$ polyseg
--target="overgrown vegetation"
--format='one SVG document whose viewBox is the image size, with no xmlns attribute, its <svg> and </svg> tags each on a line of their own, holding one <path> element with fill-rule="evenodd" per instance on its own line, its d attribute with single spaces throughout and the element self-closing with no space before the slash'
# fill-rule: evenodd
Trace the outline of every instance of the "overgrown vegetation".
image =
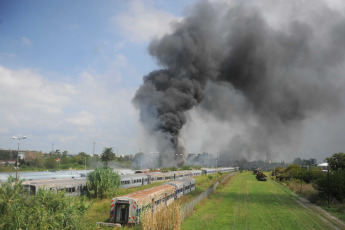
<svg viewBox="0 0 345 230">
<path fill-rule="evenodd" d="M 293 164 L 285 168 L 277 167 L 272 174 L 275 179 L 286 186 L 290 189 L 312 202 L 321 206 L 329 211 L 334 215 L 343 220 L 345 220 L 345 206 L 344 202 L 345 198 L 345 153 L 336 153 L 331 157 L 326 158 L 330 169 L 328 172 L 323 172 L 320 168 L 314 167 L 310 167 L 309 170 L 303 169 L 298 165 Z"/>
<path fill-rule="evenodd" d="M 81 229 L 85 228 L 82 218 L 88 207 L 86 204 L 84 197 L 76 197 L 78 198 L 67 197 L 63 191 L 56 194 L 50 191 L 39 190 L 36 196 L 29 196 L 22 186 L 20 182 L 17 184 L 14 183 L 14 178 L 9 177 L 8 181 L 1 184 L 0 191 L 0 229 L 12 230 L 13 229 Z"/>
<path fill-rule="evenodd" d="M 96 169 L 88 175 L 87 181 L 87 185 L 90 196 L 96 198 L 107 198 L 115 196 L 116 193 L 120 185 L 121 178 L 120 177 L 117 173 L 115 173 L 109 168 L 103 167 L 105 168 L 98 168 Z"/>
<path fill-rule="evenodd" d="M 185 165 L 185 166 L 180 167 L 182 168 L 173 167 L 175 166 L 171 167 L 166 167 L 161 169 L 160 171 L 163 172 L 175 171 L 188 170 L 200 170 L 201 168 L 201 166 L 189 165 Z"/>
<path fill-rule="evenodd" d="M 141 227 L 144 230 L 155 230 L 170 229 L 179 230 L 182 221 L 182 217 L 179 206 L 177 203 L 173 203 L 167 207 L 162 208 L 159 210 L 152 213 L 151 210 L 146 211 L 142 214 L 141 218 L 141 222 L 139 228 Z"/>
</svg>

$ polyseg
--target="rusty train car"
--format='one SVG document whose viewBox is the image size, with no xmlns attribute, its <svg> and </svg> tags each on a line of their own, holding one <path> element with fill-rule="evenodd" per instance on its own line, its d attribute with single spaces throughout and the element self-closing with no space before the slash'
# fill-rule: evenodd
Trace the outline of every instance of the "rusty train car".
<svg viewBox="0 0 345 230">
<path fill-rule="evenodd" d="M 157 208 L 167 206 L 177 199 L 183 195 L 187 194 L 195 189 L 195 178 L 183 178 L 163 184 L 163 185 L 143 190 L 118 197 L 113 198 L 111 202 L 110 215 L 110 221 L 109 225 L 115 225 L 138 224 L 140 220 L 139 219 L 140 213 L 146 210 L 150 210 L 153 211 Z"/>
</svg>

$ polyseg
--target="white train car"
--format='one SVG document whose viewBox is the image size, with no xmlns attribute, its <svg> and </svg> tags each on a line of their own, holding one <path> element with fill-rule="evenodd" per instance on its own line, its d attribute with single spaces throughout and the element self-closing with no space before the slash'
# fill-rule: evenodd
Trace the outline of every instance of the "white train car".
<svg viewBox="0 0 345 230">
<path fill-rule="evenodd" d="M 83 195 L 87 194 L 87 190 L 86 183 L 87 183 L 86 178 L 70 178 L 72 179 L 66 178 L 68 179 L 56 179 L 38 180 L 34 180 L 24 181 L 22 184 L 23 186 L 27 191 L 30 195 L 36 195 L 39 189 L 48 190 L 52 191 L 56 193 L 60 191 L 65 191 L 68 196 L 76 196 Z"/>
<path fill-rule="evenodd" d="M 132 174 L 130 175 L 121 175 L 121 179 L 120 186 L 122 188 L 128 188 L 135 187 L 148 184 L 150 183 L 150 179 L 147 174 Z"/>
</svg>

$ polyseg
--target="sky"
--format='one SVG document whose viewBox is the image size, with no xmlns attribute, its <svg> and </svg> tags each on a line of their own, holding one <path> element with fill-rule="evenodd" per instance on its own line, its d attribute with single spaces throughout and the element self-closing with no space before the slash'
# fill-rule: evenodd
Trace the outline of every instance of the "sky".
<svg viewBox="0 0 345 230">
<path fill-rule="evenodd" d="M 155 60 L 148 54 L 148 46 L 151 40 L 171 32 L 171 25 L 182 20 L 196 0 L 177 1 L 159 0 L 112 0 L 92 1 L 88 0 L 78 1 L 0 0 L 0 148 L 9 149 L 17 149 L 17 143 L 11 136 L 28 136 L 20 144 L 20 150 L 33 150 L 47 152 L 58 149 L 73 154 L 84 152 L 89 154 L 102 152 L 105 147 L 112 147 L 121 154 L 134 154 L 140 151 L 147 152 L 157 152 L 155 142 L 145 130 L 139 120 L 139 112 L 133 105 L 132 100 L 145 75 L 159 67 Z M 319 162 L 334 152 L 343 151 L 345 145 L 342 137 L 343 133 L 344 110 L 327 120 L 322 116 L 315 116 L 303 124 L 303 144 L 294 154 L 276 157 L 272 160 L 293 160 L 294 157 L 317 158 Z M 220 122 L 204 113 L 203 116 L 197 108 L 187 114 L 189 122 L 182 131 L 187 152 L 218 152 L 218 145 L 224 145 L 221 139 L 209 138 L 223 135 L 231 137 L 243 128 L 241 124 Z M 285 16 L 275 14 L 273 8 L 267 7 L 267 17 L 273 25 Z M 341 1 L 329 1 L 327 3 L 334 8 L 342 7 Z"/>
<path fill-rule="evenodd" d="M 136 90 L 142 82 L 142 76 L 158 67 L 148 53 L 147 49 L 150 39 L 161 36 L 170 30 L 170 23 L 183 17 L 185 7 L 194 1 L 186 1 L 175 3 L 168 1 L 40 1 L 15 1 L 1 0 L 0 5 L 0 104 L 1 108 L 0 123 L 0 147 L 6 149 L 17 149 L 17 143 L 11 136 L 28 136 L 20 144 L 21 149 L 48 152 L 53 148 L 76 154 L 83 151 L 89 154 L 93 153 L 93 147 L 95 142 L 95 153 L 101 152 L 105 146 L 116 147 L 120 154 L 133 154 L 140 151 L 155 151 L 154 147 L 148 146 L 142 138 L 143 134 L 137 111 L 131 101 Z"/>
</svg>

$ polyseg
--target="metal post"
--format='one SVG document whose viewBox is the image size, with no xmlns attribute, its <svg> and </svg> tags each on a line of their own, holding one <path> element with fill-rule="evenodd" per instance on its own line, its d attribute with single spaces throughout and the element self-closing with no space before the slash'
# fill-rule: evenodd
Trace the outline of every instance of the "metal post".
<svg viewBox="0 0 345 230">
<path fill-rule="evenodd" d="M 95 141 L 93 144 L 93 156 L 95 153 Z"/>
<path fill-rule="evenodd" d="M 19 152 L 20 140 L 22 139 L 26 139 L 26 136 L 21 137 L 17 137 L 13 136 L 12 138 L 17 140 L 18 144 L 17 158 L 16 161 L 16 184 L 18 181 L 18 171 L 19 167 L 18 166 Z"/>
<path fill-rule="evenodd" d="M 328 199 L 328 208 L 330 208 L 330 189 L 329 174 L 329 167 L 328 165 L 327 176 L 327 181 L 328 187 L 327 191 Z"/>
<path fill-rule="evenodd" d="M 19 147 L 20 139 L 19 138 L 17 139 L 18 143 L 18 148 L 16 162 L 16 184 L 18 181 L 18 167 L 19 169 L 18 165 L 19 151 Z"/>
</svg>

